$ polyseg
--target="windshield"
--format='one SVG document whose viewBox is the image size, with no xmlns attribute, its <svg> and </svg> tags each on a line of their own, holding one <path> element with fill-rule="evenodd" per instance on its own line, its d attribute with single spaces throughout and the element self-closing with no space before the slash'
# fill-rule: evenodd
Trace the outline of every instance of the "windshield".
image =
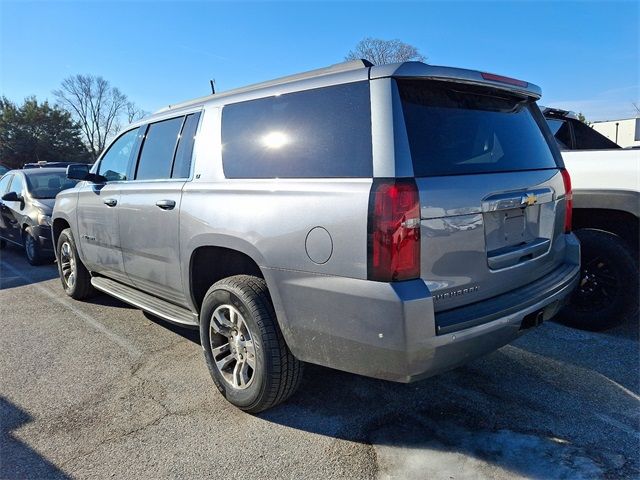
<svg viewBox="0 0 640 480">
<path fill-rule="evenodd" d="M 25 175 L 27 182 L 27 189 L 32 197 L 38 199 L 53 199 L 60 191 L 74 187 L 78 181 L 74 180 L 71 180 L 66 177 L 66 172 L 62 171 L 58 172 L 46 172 L 41 171 Z"/>
<path fill-rule="evenodd" d="M 556 162 L 548 144 L 532 112 L 533 107 L 526 99 L 481 87 L 444 82 L 417 80 L 398 80 L 399 88 L 415 176 L 429 176 L 486 173 L 557 168 Z"/>
</svg>

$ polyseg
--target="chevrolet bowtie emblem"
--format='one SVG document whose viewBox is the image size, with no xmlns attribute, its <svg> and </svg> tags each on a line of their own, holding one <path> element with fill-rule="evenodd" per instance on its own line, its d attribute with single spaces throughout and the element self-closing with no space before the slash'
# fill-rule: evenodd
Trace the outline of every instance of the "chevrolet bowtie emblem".
<svg viewBox="0 0 640 480">
<path fill-rule="evenodd" d="M 528 193 L 528 194 L 522 196 L 521 201 L 521 205 L 524 206 L 532 206 L 536 204 L 537 202 L 537 197 L 536 195 L 532 193 Z"/>
</svg>

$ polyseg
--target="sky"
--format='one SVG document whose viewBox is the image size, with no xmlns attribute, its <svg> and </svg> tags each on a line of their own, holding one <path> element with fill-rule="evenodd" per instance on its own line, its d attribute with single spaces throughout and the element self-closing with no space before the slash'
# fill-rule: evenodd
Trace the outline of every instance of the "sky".
<svg viewBox="0 0 640 480">
<path fill-rule="evenodd" d="M 145 1 L 141 2 L 63 1 L 36 2 L 0 0 L 0 93 L 17 102 L 30 95 L 53 101 L 52 92 L 65 77 L 79 73 L 101 75 L 149 113 L 172 103 L 208 94 L 212 77 L 219 91 L 338 63 L 364 37 L 401 40 L 417 47 L 429 63 L 488 71 L 527 80 L 542 87 L 542 104 L 581 112 L 590 120 L 630 118 L 637 113 L 632 103 L 640 104 L 640 18 L 638 1 L 539 2 L 535 1 L 327 2 L 195 2 Z"/>
</svg>

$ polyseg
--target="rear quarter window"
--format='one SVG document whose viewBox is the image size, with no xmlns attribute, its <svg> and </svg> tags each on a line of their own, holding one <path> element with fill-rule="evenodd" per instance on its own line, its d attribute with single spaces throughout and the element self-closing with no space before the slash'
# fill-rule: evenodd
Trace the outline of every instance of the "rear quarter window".
<svg viewBox="0 0 640 480">
<path fill-rule="evenodd" d="M 358 82 L 270 97 L 227 105 L 222 111 L 222 154 L 224 171 L 226 178 L 307 178 L 372 177 L 372 158 L 369 82 Z"/>
<path fill-rule="evenodd" d="M 522 99 L 487 88 L 443 82 L 419 80 L 399 80 L 398 84 L 414 169 L 415 176 L 431 176 L 486 173 L 557 168 L 555 159 L 532 110 L 536 106 Z"/>
</svg>

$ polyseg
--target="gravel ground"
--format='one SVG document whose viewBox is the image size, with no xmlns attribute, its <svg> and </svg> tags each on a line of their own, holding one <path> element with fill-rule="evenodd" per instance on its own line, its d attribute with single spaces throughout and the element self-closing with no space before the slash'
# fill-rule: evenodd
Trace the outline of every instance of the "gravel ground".
<svg viewBox="0 0 640 480">
<path fill-rule="evenodd" d="M 256 416 L 239 412 L 219 396 L 208 375 L 196 332 L 171 325 L 102 294 L 83 304 L 63 295 L 54 265 L 31 268 L 17 249 L 9 248 L 0 253 L 0 478 L 243 478 L 367 479 L 456 478 L 640 478 L 640 388 L 637 320 L 605 333 L 585 333 L 550 322 L 498 351 L 457 370 L 412 385 L 393 384 L 313 366 L 307 368 L 302 388 L 288 403 Z"/>
</svg>

